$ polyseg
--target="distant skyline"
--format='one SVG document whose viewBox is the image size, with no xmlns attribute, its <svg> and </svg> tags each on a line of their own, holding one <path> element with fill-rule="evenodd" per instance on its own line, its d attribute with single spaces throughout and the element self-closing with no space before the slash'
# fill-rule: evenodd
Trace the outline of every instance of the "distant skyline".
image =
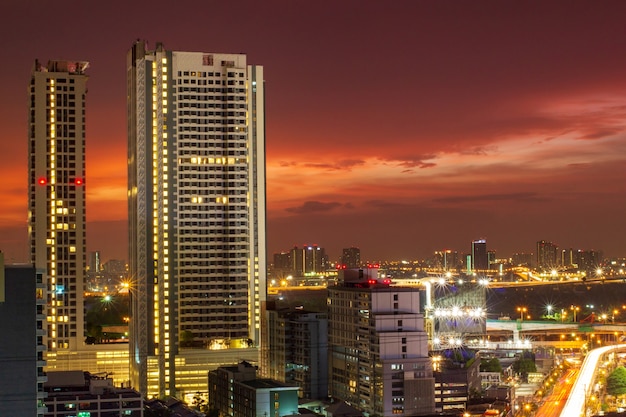
<svg viewBox="0 0 626 417">
<path fill-rule="evenodd" d="M 9 263 L 29 260 L 27 232 L 27 84 L 35 60 L 73 59 L 90 61 L 87 102 L 87 193 L 88 251 L 101 250 L 104 259 L 127 259 L 126 192 L 126 52 L 137 38 L 175 50 L 246 53 L 250 62 L 264 66 L 266 82 L 268 254 L 307 244 L 321 245 L 334 261 L 344 247 L 359 246 L 363 260 L 423 258 L 445 248 L 469 253 L 472 239 L 486 238 L 488 249 L 508 257 L 514 252 L 534 252 L 536 241 L 545 239 L 565 248 L 602 250 L 606 256 L 626 256 L 626 30 L 626 1 L 533 1 L 523 2 L 477 1 L 271 1 L 258 2 L 152 1 L 86 3 L 64 6 L 48 2 L 8 0 L 0 5 L 0 35 L 3 40 L 1 136 L 4 187 L 0 204 L 0 248 Z"/>
</svg>

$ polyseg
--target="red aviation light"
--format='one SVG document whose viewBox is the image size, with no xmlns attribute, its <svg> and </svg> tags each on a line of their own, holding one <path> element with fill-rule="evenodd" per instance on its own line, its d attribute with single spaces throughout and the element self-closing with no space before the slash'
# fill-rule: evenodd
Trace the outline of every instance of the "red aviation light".
<svg viewBox="0 0 626 417">
<path fill-rule="evenodd" d="M 77 178 L 74 180 L 74 184 L 78 186 L 84 185 L 82 184 L 84 183 L 83 180 L 81 178 Z"/>
<path fill-rule="evenodd" d="M 43 186 L 47 184 L 47 179 L 44 177 L 42 177 L 38 179 L 38 184 Z"/>
</svg>

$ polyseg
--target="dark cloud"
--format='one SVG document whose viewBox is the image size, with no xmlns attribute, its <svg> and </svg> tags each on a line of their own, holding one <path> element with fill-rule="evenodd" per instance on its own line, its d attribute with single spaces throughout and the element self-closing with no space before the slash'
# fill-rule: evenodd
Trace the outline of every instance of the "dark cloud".
<svg viewBox="0 0 626 417">
<path fill-rule="evenodd" d="M 594 140 L 605 138 L 609 137 L 624 131 L 624 128 L 600 128 L 592 132 L 587 133 L 579 138 L 581 139 Z"/>
<path fill-rule="evenodd" d="M 337 208 L 342 206 L 342 204 L 338 202 L 329 202 L 309 201 L 305 201 L 302 205 L 295 207 L 286 208 L 285 211 L 296 214 L 308 214 L 313 213 L 326 212 L 331 211 Z"/>
<path fill-rule="evenodd" d="M 306 168 L 319 169 L 333 171 L 349 171 L 354 167 L 364 165 L 366 161 L 360 160 L 353 160 L 348 159 L 344 160 L 340 160 L 333 163 L 306 163 L 301 165 Z"/>
<path fill-rule="evenodd" d="M 497 194 L 471 195 L 472 196 L 453 196 L 434 199 L 433 201 L 441 203 L 455 203 L 478 202 L 493 202 L 497 201 L 500 202 L 504 201 L 521 202 L 543 202 L 549 200 L 546 198 L 541 196 L 536 193 L 528 192 L 523 192 L 521 193 Z"/>
<path fill-rule="evenodd" d="M 426 161 L 437 158 L 435 154 L 431 154 L 427 155 L 421 155 L 393 156 L 382 160 L 390 162 L 397 164 L 401 167 L 408 168 L 428 168 L 435 167 L 436 163 Z"/>
</svg>

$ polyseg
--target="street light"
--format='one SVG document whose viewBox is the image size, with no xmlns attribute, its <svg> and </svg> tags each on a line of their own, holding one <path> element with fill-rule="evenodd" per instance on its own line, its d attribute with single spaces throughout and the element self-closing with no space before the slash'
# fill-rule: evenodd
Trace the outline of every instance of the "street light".
<svg viewBox="0 0 626 417">
<path fill-rule="evenodd" d="M 523 321 L 524 317 L 524 314 L 529 310 L 525 307 L 517 307 L 517 310 L 520 314 L 520 321 Z"/>
<path fill-rule="evenodd" d="M 576 322 L 577 320 L 577 312 L 580 311 L 580 307 L 578 306 L 571 305 L 569 309 L 573 311 L 573 322 Z"/>
</svg>

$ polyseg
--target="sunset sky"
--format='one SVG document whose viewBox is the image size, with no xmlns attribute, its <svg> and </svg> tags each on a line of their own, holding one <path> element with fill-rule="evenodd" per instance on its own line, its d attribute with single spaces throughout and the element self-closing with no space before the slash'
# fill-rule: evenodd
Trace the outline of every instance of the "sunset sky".
<svg viewBox="0 0 626 417">
<path fill-rule="evenodd" d="M 467 252 L 473 239 L 486 237 L 488 247 L 504 257 L 516 252 L 533 252 L 536 240 L 547 239 L 564 248 L 603 250 L 606 256 L 626 256 L 626 1 L 395 1 L 298 1 L 85 1 L 5 0 L 0 6 L 0 38 L 2 42 L 0 136 L 4 185 L 0 205 L 0 248 L 9 262 L 27 261 L 27 86 L 35 58 L 90 61 L 87 104 L 87 185 L 88 251 L 100 250 L 104 259 L 126 259 L 126 123 L 125 58 L 134 39 L 146 39 L 151 47 L 159 40 L 170 50 L 247 53 L 249 63 L 264 65 L 266 82 L 268 254 L 307 244 L 324 246 L 333 261 L 343 247 L 358 246 L 365 260 L 423 258 L 442 248 Z"/>
</svg>

